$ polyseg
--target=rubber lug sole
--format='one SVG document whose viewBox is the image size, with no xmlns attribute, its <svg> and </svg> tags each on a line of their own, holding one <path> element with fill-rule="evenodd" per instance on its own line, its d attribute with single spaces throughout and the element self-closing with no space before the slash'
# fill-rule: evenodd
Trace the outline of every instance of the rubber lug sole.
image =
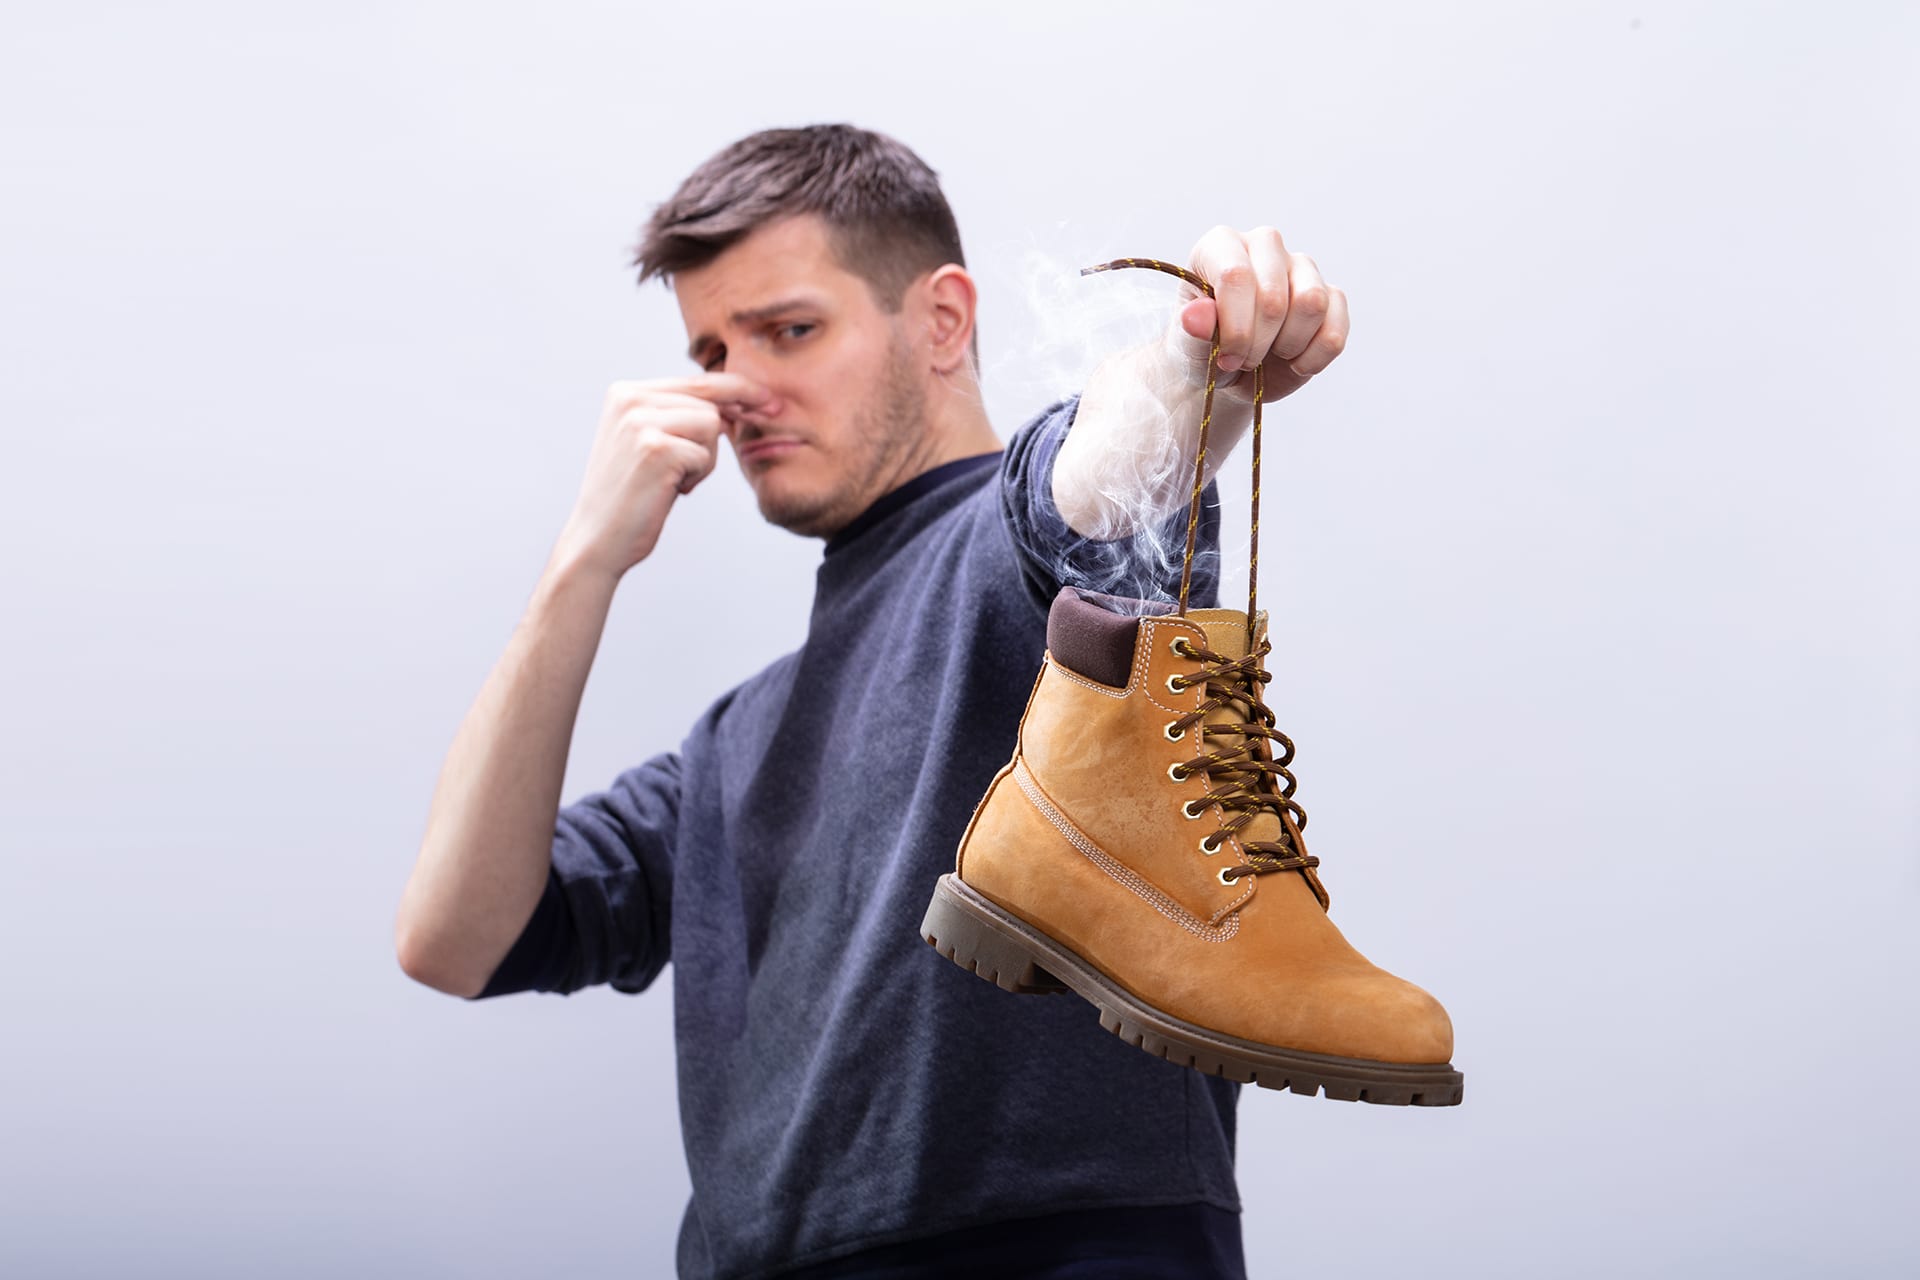
<svg viewBox="0 0 1920 1280">
<path fill-rule="evenodd" d="M 1171 1062 L 1228 1079 L 1307 1096 L 1322 1092 L 1330 1099 L 1387 1105 L 1452 1106 L 1463 1101 L 1463 1076 L 1448 1064 L 1403 1064 L 1316 1054 L 1256 1043 L 1212 1031 L 1157 1010 L 1118 985 L 1077 954 L 973 890 L 953 872 L 941 875 L 921 923 L 921 936 L 943 956 L 1005 990 L 1021 994 L 1050 994 L 1071 990 L 1098 1008 L 1101 1025 L 1128 1043 Z"/>
</svg>

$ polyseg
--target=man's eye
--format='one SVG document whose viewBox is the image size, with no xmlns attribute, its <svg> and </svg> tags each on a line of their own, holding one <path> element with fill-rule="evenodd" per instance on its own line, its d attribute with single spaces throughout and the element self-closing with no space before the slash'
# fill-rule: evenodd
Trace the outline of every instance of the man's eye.
<svg viewBox="0 0 1920 1280">
<path fill-rule="evenodd" d="M 795 322 L 782 326 L 781 332 L 791 334 L 794 330 L 809 331 L 817 326 L 809 322 Z"/>
</svg>

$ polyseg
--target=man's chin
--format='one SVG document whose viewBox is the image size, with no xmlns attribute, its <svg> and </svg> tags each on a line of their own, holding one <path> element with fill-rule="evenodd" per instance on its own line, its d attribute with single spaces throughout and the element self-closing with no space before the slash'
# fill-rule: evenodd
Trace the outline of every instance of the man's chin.
<svg viewBox="0 0 1920 1280">
<path fill-rule="evenodd" d="M 757 493 L 757 504 L 764 521 L 802 537 L 828 537 L 838 526 L 832 504 L 785 494 L 772 494 L 763 489 Z"/>
</svg>

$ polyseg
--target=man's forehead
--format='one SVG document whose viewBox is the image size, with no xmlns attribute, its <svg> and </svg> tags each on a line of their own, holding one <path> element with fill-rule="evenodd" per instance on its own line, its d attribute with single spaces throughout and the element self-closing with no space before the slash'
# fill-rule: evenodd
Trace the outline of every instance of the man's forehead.
<svg viewBox="0 0 1920 1280">
<path fill-rule="evenodd" d="M 746 305 L 742 293 L 765 293 L 786 283 L 819 282 L 832 287 L 829 277 L 844 273 L 833 251 L 826 224 L 816 216 L 786 217 L 756 228 L 705 263 L 679 272 L 675 280 L 675 292 L 710 306 L 717 300 L 736 306 Z"/>
</svg>

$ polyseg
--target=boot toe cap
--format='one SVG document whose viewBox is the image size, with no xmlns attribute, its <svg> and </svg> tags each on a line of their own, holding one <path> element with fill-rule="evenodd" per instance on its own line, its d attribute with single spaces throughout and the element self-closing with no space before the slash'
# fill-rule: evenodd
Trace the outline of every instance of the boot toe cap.
<svg viewBox="0 0 1920 1280">
<path fill-rule="evenodd" d="M 1274 1000 L 1263 1012 L 1278 1017 L 1262 1017 L 1254 1040 L 1333 1056 L 1405 1064 L 1442 1064 L 1450 1061 L 1453 1050 L 1453 1029 L 1449 1015 L 1439 1001 L 1424 989 L 1377 969 L 1364 969 L 1312 983 L 1312 997 L 1304 1002 Z"/>
</svg>

